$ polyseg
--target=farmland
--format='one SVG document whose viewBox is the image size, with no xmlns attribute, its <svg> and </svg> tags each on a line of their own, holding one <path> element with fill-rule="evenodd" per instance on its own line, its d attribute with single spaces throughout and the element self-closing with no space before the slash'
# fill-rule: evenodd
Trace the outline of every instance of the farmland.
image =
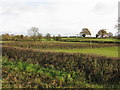
<svg viewBox="0 0 120 90">
<path fill-rule="evenodd" d="M 36 49 L 44 51 L 48 51 L 59 52 L 76 53 L 87 53 L 100 55 L 112 57 L 118 57 L 118 45 L 116 44 L 101 44 L 91 43 L 93 44 L 85 43 L 70 43 L 70 44 L 66 42 L 67 43 L 61 42 L 14 42 L 10 43 L 8 42 L 2 45 L 13 46 L 25 48 L 29 48 Z"/>
<path fill-rule="evenodd" d="M 119 87 L 119 66 L 118 49 L 118 45 L 113 43 L 110 44 L 106 43 L 95 43 L 89 44 L 91 43 L 70 42 L 50 41 L 18 41 L 14 42 L 3 42 L 2 48 L 3 62 L 3 87 L 6 88 L 6 87 L 13 88 L 19 87 L 20 88 L 72 88 L 110 88 Z"/>
<path fill-rule="evenodd" d="M 86 53 L 99 55 L 103 56 L 114 57 L 118 57 L 118 47 L 116 46 L 117 47 L 113 47 L 101 48 L 87 49 L 67 49 L 69 50 L 65 49 L 53 49 L 55 50 L 50 49 L 49 51 L 63 52 L 74 53 Z M 103 54 L 103 52 L 104 52 L 104 53 Z"/>
<path fill-rule="evenodd" d="M 119 39 L 107 38 L 102 39 L 104 38 L 62 38 L 61 41 L 75 42 L 87 42 L 100 43 L 118 43 L 119 41 Z"/>
<path fill-rule="evenodd" d="M 0 42 L 0 89 L 41 89 L 52 89 L 56 88 L 61 89 L 80 89 L 84 88 L 109 89 L 117 89 L 119 90 L 120 86 L 120 50 L 119 46 L 120 42 L 120 13 L 117 18 L 115 14 L 118 6 L 118 12 L 120 9 L 120 3 L 116 0 L 104 1 L 96 0 L 90 1 L 84 0 L 1 0 L 0 3 L 1 4 L 0 9 Z"/>
<path fill-rule="evenodd" d="M 97 39 L 99 38 L 95 39 L 97 38 L 93 39 L 92 38 L 90 39 L 85 39 L 73 38 L 61 38 L 64 39 L 76 39 L 80 41 L 118 41 L 118 39 L 114 39 L 110 38 L 112 39 L 108 38 L 104 39 L 101 38 Z"/>
</svg>

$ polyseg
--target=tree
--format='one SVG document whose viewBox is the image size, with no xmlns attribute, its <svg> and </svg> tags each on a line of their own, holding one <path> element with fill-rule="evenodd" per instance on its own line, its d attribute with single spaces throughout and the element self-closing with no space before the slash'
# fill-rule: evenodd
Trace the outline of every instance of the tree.
<svg viewBox="0 0 120 90">
<path fill-rule="evenodd" d="M 45 37 L 46 39 L 46 40 L 50 41 L 51 39 L 51 34 L 49 33 L 47 33 Z"/>
<path fill-rule="evenodd" d="M 80 34 L 83 38 L 84 37 L 87 35 L 83 32 L 80 32 Z"/>
<path fill-rule="evenodd" d="M 23 39 L 24 37 L 24 35 L 20 35 L 20 39 Z"/>
<path fill-rule="evenodd" d="M 37 36 L 40 41 L 42 38 L 42 34 L 40 33 L 39 32 Z"/>
<path fill-rule="evenodd" d="M 36 27 L 32 27 L 28 32 L 29 36 L 32 37 L 33 40 L 35 41 L 37 38 L 39 32 L 37 31 L 40 30 Z"/>
<path fill-rule="evenodd" d="M 61 39 L 61 35 L 60 34 L 57 36 L 53 36 L 53 40 L 58 41 Z"/>
<path fill-rule="evenodd" d="M 107 32 L 108 37 L 113 37 L 113 33 L 109 32 L 108 34 Z"/>
<path fill-rule="evenodd" d="M 100 35 L 96 34 L 96 38 L 98 38 L 98 36 Z"/>
<path fill-rule="evenodd" d="M 54 34 L 53 39 L 54 40 L 56 40 L 56 36 Z"/>
<path fill-rule="evenodd" d="M 7 34 L 2 34 L 2 40 L 5 41 L 11 40 L 11 36 L 10 35 L 6 33 Z"/>
<path fill-rule="evenodd" d="M 13 36 L 15 41 L 20 41 L 21 40 L 21 36 L 19 35 L 15 35 Z"/>
<path fill-rule="evenodd" d="M 83 28 L 81 32 L 80 31 L 80 36 L 81 34 L 84 38 L 86 35 L 91 35 L 91 33 L 88 28 Z"/>
<path fill-rule="evenodd" d="M 107 35 L 106 29 L 102 29 L 98 31 L 98 35 L 103 38 L 106 34 Z"/>
<path fill-rule="evenodd" d="M 61 40 L 61 36 L 60 33 L 57 37 L 57 41 Z"/>
</svg>

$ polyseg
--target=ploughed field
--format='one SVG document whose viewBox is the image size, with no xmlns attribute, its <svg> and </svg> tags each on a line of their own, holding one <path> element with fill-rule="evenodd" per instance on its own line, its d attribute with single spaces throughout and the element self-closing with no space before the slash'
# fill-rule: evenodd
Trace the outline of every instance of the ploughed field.
<svg viewBox="0 0 120 90">
<path fill-rule="evenodd" d="M 17 41 L 15 42 L 3 42 L 2 48 L 3 64 L 3 87 L 6 88 L 6 87 L 11 88 L 9 87 L 18 88 L 69 88 L 103 88 L 107 87 L 109 88 L 114 87 L 119 88 L 120 84 L 120 78 L 119 72 L 120 74 L 119 68 L 120 58 L 118 58 L 118 45 L 114 43 L 108 43 L 110 44 L 102 43 L 70 43 L 64 42 L 66 43 L 60 42 L 56 42 L 36 41 L 21 41 Z"/>
</svg>

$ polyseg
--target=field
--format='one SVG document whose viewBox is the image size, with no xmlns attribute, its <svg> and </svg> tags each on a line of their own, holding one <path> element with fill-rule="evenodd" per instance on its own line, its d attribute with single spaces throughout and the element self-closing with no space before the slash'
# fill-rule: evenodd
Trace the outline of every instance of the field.
<svg viewBox="0 0 120 90">
<path fill-rule="evenodd" d="M 98 38 L 100 39 L 96 38 L 98 39 L 88 39 L 76 38 L 61 38 L 64 39 L 76 39 L 80 41 L 118 41 L 118 39 L 104 39 Z"/>
<path fill-rule="evenodd" d="M 62 38 L 61 41 L 75 42 L 87 42 L 100 43 L 116 43 L 120 42 L 119 39 L 106 38 L 102 39 L 104 38 L 96 38 L 98 39 L 94 38 L 96 39 L 90 38 L 86 39 L 88 38 Z"/>
<path fill-rule="evenodd" d="M 114 57 L 118 57 L 118 47 L 116 46 L 117 47 L 113 47 L 101 48 L 87 49 L 58 49 L 52 50 L 52 49 L 48 51 L 64 52 L 73 53 L 86 53 L 99 55 L 103 56 Z M 104 53 L 103 54 L 103 52 L 104 52 Z"/>
<path fill-rule="evenodd" d="M 14 42 L 2 42 L 2 53 L 3 59 L 2 57 L 3 71 L 3 88 L 120 88 L 119 68 L 120 58 L 118 58 L 118 44 L 114 43 L 97 43 L 77 42 L 72 42 L 52 41 L 16 41 Z"/>
</svg>

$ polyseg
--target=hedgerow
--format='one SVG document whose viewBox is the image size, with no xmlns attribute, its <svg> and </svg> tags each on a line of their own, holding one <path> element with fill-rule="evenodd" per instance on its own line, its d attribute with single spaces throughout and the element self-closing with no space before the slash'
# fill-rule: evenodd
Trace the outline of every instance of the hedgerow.
<svg viewBox="0 0 120 90">
<path fill-rule="evenodd" d="M 51 42 L 14 42 L 10 43 L 3 43 L 3 45 L 14 46 L 25 48 L 29 48 L 42 49 L 40 48 L 45 49 L 54 49 L 52 48 L 56 49 L 54 48 L 61 49 L 73 49 L 80 48 L 78 49 L 83 48 L 95 48 L 106 47 L 119 46 L 116 44 L 103 44 L 89 43 L 63 43 L 53 42 L 55 43 Z"/>
<path fill-rule="evenodd" d="M 81 53 L 76 54 L 64 53 L 52 52 L 48 52 L 36 50 L 28 49 L 18 48 L 7 46 L 3 46 L 2 51 L 2 55 L 14 60 L 18 59 L 25 62 L 34 64 L 38 64 L 42 66 L 43 67 L 49 67 L 53 66 L 54 68 L 58 70 L 67 72 L 70 71 L 78 71 L 83 74 L 83 77 L 89 82 L 103 84 L 118 84 L 120 80 L 120 72 L 119 68 L 120 58 L 113 58 L 102 56 L 91 55 L 85 54 L 79 54 Z"/>
<path fill-rule="evenodd" d="M 3 83 L 2 84 L 3 88 L 91 88 L 101 88 L 106 87 L 106 86 L 94 84 L 86 83 L 86 81 L 81 76 L 79 72 L 65 72 L 57 70 L 56 70 L 53 68 L 43 68 L 38 64 L 29 64 L 22 61 L 18 61 L 18 60 L 13 61 L 10 59 L 8 60 L 7 58 L 3 57 L 3 65 L 2 70 L 3 68 L 2 74 L 3 80 L 2 78 Z M 109 87 L 111 87 L 110 85 Z"/>
<path fill-rule="evenodd" d="M 102 41 L 94 40 L 90 40 L 92 39 L 87 40 L 81 39 L 82 40 L 78 39 L 62 39 L 59 41 L 68 42 L 84 42 L 95 43 L 108 44 L 119 44 L 119 40 L 117 39 L 114 41 L 104 41 L 100 40 Z"/>
</svg>

